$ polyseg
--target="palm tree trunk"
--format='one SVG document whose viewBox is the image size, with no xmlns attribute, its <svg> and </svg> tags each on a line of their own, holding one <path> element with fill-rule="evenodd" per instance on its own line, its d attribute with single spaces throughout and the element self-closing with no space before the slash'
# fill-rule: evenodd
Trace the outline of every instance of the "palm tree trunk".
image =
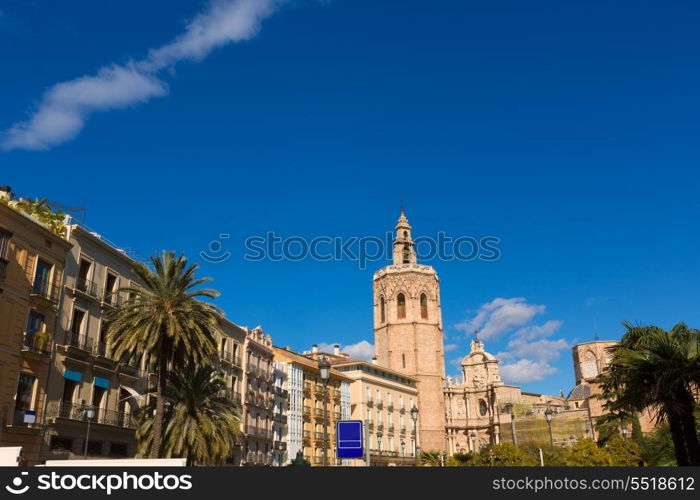
<svg viewBox="0 0 700 500">
<path fill-rule="evenodd" d="M 668 417 L 670 429 L 674 446 L 676 461 L 678 466 L 685 466 L 690 464 L 686 448 L 684 432 L 683 431 L 683 426 L 680 417 L 674 413 L 669 413 Z"/>
<path fill-rule="evenodd" d="M 681 424 L 690 465 L 696 466 L 700 465 L 700 442 L 698 439 L 696 424 L 693 410 L 694 408 L 694 403 L 690 394 L 688 394 L 688 399 L 684 406 L 684 410 L 680 416 Z"/>
<path fill-rule="evenodd" d="M 162 443 L 162 432 L 165 409 L 165 401 L 164 396 L 167 379 L 168 357 L 163 353 L 161 353 L 159 362 L 157 388 L 156 414 L 153 423 L 153 438 L 150 453 L 150 458 L 160 458 L 161 447 Z"/>
</svg>

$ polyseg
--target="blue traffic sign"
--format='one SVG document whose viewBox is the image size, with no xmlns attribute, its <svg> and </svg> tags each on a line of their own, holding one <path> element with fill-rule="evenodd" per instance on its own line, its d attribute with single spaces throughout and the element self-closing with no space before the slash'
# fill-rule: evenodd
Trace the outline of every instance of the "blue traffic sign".
<svg viewBox="0 0 700 500">
<path fill-rule="evenodd" d="M 362 458 L 364 454 L 363 445 L 363 422 L 359 420 L 348 420 L 344 421 L 338 421 L 336 425 L 337 447 L 337 458 L 341 459 L 358 458 Z"/>
</svg>

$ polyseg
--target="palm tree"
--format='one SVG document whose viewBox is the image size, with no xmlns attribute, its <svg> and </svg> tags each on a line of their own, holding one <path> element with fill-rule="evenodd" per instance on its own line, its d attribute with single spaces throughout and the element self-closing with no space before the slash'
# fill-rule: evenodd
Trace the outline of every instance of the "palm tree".
<svg viewBox="0 0 700 500">
<path fill-rule="evenodd" d="M 197 367 L 191 365 L 168 373 L 165 394 L 167 402 L 165 416 L 165 430 L 163 440 L 163 456 L 186 458 L 188 465 L 220 465 L 232 456 L 236 443 L 236 437 L 239 433 L 239 420 L 240 408 L 230 399 L 225 396 L 226 383 L 210 366 Z M 137 438 L 141 450 L 145 452 L 151 448 L 154 437 L 155 420 L 147 410 L 141 414 Z"/>
<path fill-rule="evenodd" d="M 119 359 L 126 355 L 145 356 L 149 362 L 157 365 L 157 379 L 155 413 L 153 424 L 154 437 L 149 456 L 154 459 L 160 456 L 165 408 L 164 394 L 168 370 L 191 363 L 197 366 L 209 364 L 216 349 L 215 329 L 221 312 L 209 302 L 202 302 L 201 298 L 213 299 L 218 296 L 218 291 L 199 288 L 211 279 L 196 277 L 197 265 L 189 265 L 184 255 L 175 256 L 174 252 L 164 252 L 151 258 L 153 271 L 143 264 L 135 263 L 134 271 L 145 287 L 133 286 L 119 290 L 128 294 L 128 300 L 108 316 L 108 338 L 115 358 Z"/>
<path fill-rule="evenodd" d="M 677 324 L 668 332 L 654 326 L 637 326 L 627 323 L 623 323 L 627 331 L 618 344 L 609 348 L 611 359 L 609 366 L 598 379 L 603 391 L 602 397 L 608 401 L 603 406 L 611 413 L 625 412 L 632 413 L 648 408 L 656 412 L 657 421 L 668 421 L 673 440 L 677 465 L 700 465 L 700 448 L 694 416 L 695 401 L 693 395 L 693 389 L 699 381 L 698 370 L 700 366 L 698 351 L 699 334 L 682 323 Z"/>
</svg>

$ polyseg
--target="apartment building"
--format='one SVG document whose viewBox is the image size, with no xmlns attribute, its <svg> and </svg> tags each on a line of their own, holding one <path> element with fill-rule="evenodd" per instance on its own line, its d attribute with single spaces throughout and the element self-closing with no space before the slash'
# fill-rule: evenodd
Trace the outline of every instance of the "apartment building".
<svg viewBox="0 0 700 500">
<path fill-rule="evenodd" d="M 217 344 L 218 342 L 216 365 L 217 370 L 226 383 L 225 396 L 233 401 L 240 410 L 240 414 L 242 417 L 243 399 L 243 357 L 246 335 L 246 329 L 235 324 L 227 319 L 222 318 L 219 323 L 219 328 L 217 334 Z M 240 465 L 243 460 L 243 438 L 239 436 L 236 449 L 229 462 L 234 465 Z M 241 424 L 241 432 L 244 426 Z"/>
<path fill-rule="evenodd" d="M 245 328 L 243 385 L 245 389 L 242 424 L 242 438 L 243 444 L 241 465 L 256 466 L 272 466 L 273 437 L 272 433 L 273 407 L 275 400 L 273 381 L 273 349 L 271 336 L 267 334 L 259 326 L 253 329 Z"/>
<path fill-rule="evenodd" d="M 122 250 L 110 243 L 101 236 L 78 225 L 67 225 L 67 236 L 72 245 L 66 261 L 61 303 L 55 338 L 55 352 L 47 388 L 46 428 L 43 459 L 79 458 L 85 455 L 93 457 L 133 457 L 137 452 L 135 443 L 136 413 L 146 400 L 148 370 L 144 360 L 136 356 L 114 357 L 107 339 L 105 320 L 107 313 L 126 299 L 120 288 L 140 285 L 133 271 L 134 261 Z"/>
<path fill-rule="evenodd" d="M 10 187 L 2 187 L 0 193 L 3 201 L 0 205 L 0 446 L 22 446 L 25 463 L 35 466 L 40 460 L 47 382 L 51 360 L 51 349 L 60 297 L 60 286 L 63 279 L 64 262 L 71 245 L 65 238 L 52 232 L 37 220 L 10 206 Z"/>
<path fill-rule="evenodd" d="M 288 348 L 274 348 L 275 359 L 286 364 L 289 396 L 287 449 L 287 461 L 294 460 L 299 452 L 313 465 L 323 465 L 324 428 L 328 437 L 328 465 L 338 465 L 335 456 L 335 425 L 337 421 L 350 418 L 350 384 L 352 380 L 335 369 L 330 369 L 330 378 L 326 384 L 327 397 L 324 397 L 324 386 L 321 379 L 318 363 L 321 354 L 316 347 L 304 354 L 295 353 Z"/>
<path fill-rule="evenodd" d="M 272 466 L 282 466 L 288 462 L 287 450 L 288 412 L 289 402 L 288 377 L 286 364 L 280 361 L 273 361 L 273 387 L 274 395 L 272 427 L 273 441 L 273 447 Z"/>
<path fill-rule="evenodd" d="M 411 409 L 418 404 L 418 394 L 416 379 L 377 364 L 351 358 L 340 352 L 339 347 L 335 346 L 334 353 L 328 355 L 333 368 L 352 380 L 350 387 L 351 419 L 365 421 L 370 451 L 370 465 L 375 466 L 400 465 L 411 465 L 415 463 L 415 451 L 418 446 L 417 431 L 411 417 Z M 353 460 L 352 465 L 363 465 L 365 461 Z"/>
</svg>

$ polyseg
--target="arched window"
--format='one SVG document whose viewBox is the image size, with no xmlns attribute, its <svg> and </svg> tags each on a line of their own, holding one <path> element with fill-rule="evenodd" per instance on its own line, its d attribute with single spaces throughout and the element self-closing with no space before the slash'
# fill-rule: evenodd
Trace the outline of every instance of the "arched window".
<svg viewBox="0 0 700 500">
<path fill-rule="evenodd" d="M 422 293 L 420 297 L 420 304 L 421 318 L 424 319 L 428 319 L 428 310 L 427 297 L 425 293 Z"/>
<path fill-rule="evenodd" d="M 404 319 L 406 316 L 406 312 L 405 297 L 403 293 L 399 293 L 397 297 L 397 315 L 399 319 Z"/>
<path fill-rule="evenodd" d="M 386 321 L 385 306 L 385 301 L 384 296 L 380 297 L 380 322 L 383 323 Z"/>
<path fill-rule="evenodd" d="M 486 416 L 488 412 L 488 408 L 487 403 L 483 400 L 479 400 L 479 412 L 482 417 Z"/>
<path fill-rule="evenodd" d="M 403 248 L 403 263 L 405 264 L 410 263 L 410 254 L 409 249 L 407 245 L 404 245 Z"/>
<path fill-rule="evenodd" d="M 405 239 L 409 236 L 408 235 L 407 231 L 404 231 L 403 234 L 404 239 Z"/>
</svg>

